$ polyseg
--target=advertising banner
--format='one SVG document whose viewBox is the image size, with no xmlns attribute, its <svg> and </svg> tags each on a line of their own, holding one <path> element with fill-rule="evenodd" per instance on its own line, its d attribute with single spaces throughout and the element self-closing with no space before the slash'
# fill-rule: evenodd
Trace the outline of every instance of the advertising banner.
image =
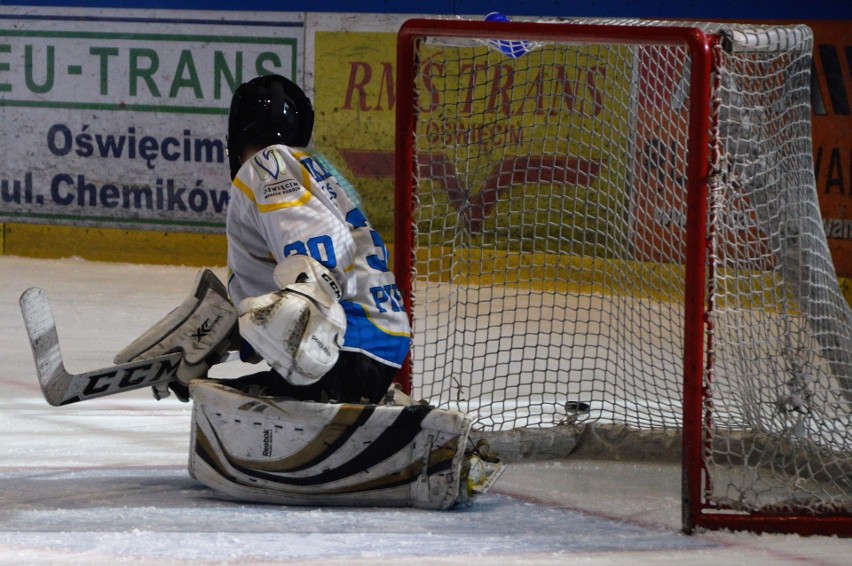
<svg viewBox="0 0 852 566">
<path fill-rule="evenodd" d="M 0 171 L 0 221 L 212 233 L 223 231 L 229 184 L 226 149 L 227 112 L 232 93 L 239 84 L 260 74 L 277 73 L 300 81 L 304 31 L 303 14 L 168 12 L 168 17 L 151 12 L 65 10 L 56 15 L 17 8 L 0 9 L 0 144 L 4 149 L 4 161 Z"/>
<path fill-rule="evenodd" d="M 0 6 L 0 138 L 5 158 L 0 170 L 0 222 L 210 233 L 222 232 L 228 182 L 225 136 L 229 99 L 236 85 L 264 72 L 277 72 L 303 83 L 317 110 L 313 144 L 339 168 L 362 195 L 367 214 L 387 240 L 391 239 L 393 218 L 393 174 L 396 61 L 396 32 L 403 21 L 416 15 L 65 9 L 61 10 Z M 808 21 L 815 34 L 813 96 L 814 165 L 824 225 L 839 276 L 852 277 L 852 105 L 852 25 L 846 21 Z M 680 216 L 650 211 L 652 229 L 666 231 L 684 222 Z M 479 128 L 471 133 L 486 138 L 495 133 Z M 495 211 L 487 206 L 480 209 L 485 218 Z M 448 131 L 431 129 L 433 134 L 447 136 Z"/>
<path fill-rule="evenodd" d="M 401 16 L 349 16 L 329 15 L 309 15 L 307 19 L 307 42 L 312 72 L 307 83 L 312 85 L 314 103 L 317 111 L 312 142 L 343 174 L 361 196 L 365 212 L 373 226 L 388 242 L 393 236 L 393 214 L 394 132 L 396 105 L 396 30 L 406 18 Z"/>
<path fill-rule="evenodd" d="M 837 272 L 842 277 L 852 277 L 852 22 L 815 21 L 806 23 L 813 29 L 815 38 L 812 90 L 812 121 L 814 144 L 814 161 L 817 187 L 825 230 Z"/>
</svg>

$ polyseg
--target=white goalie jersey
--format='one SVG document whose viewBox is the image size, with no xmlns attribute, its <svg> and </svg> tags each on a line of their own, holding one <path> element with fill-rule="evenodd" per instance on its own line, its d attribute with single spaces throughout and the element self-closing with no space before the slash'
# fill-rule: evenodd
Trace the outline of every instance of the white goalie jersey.
<svg viewBox="0 0 852 566">
<path fill-rule="evenodd" d="M 342 287 L 341 304 L 345 312 L 347 325 L 342 350 L 361 352 L 392 367 L 400 367 L 410 349 L 410 327 L 394 278 L 387 265 L 387 250 L 381 238 L 332 173 L 307 150 L 275 145 L 263 149 L 242 165 L 232 184 L 227 218 L 228 254 L 228 290 L 234 305 L 249 297 L 255 297 L 278 290 L 273 278 L 274 268 L 286 257 L 296 254 L 309 255 L 331 271 Z"/>
</svg>

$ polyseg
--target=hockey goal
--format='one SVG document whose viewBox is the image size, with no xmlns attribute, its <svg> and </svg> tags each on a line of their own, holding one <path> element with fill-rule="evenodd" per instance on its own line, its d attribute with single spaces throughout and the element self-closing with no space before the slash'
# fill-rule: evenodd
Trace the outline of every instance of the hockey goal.
<svg viewBox="0 0 852 566">
<path fill-rule="evenodd" d="M 811 31 L 805 26 L 771 27 L 636 21 L 597 21 L 496 23 L 458 20 L 411 20 L 400 28 L 398 43 L 396 213 L 393 268 L 415 328 L 407 383 L 416 397 L 474 414 L 476 430 L 512 441 L 617 431 L 626 458 L 646 436 L 674 439 L 682 447 L 684 531 L 700 527 L 803 533 L 852 534 L 852 314 L 840 291 L 827 246 L 815 188 L 810 131 Z"/>
</svg>

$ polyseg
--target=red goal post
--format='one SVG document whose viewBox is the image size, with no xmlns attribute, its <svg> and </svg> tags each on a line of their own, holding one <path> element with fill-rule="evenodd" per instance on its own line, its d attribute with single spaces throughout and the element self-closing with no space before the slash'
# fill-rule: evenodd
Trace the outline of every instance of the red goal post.
<svg viewBox="0 0 852 566">
<path fill-rule="evenodd" d="M 397 60 L 394 273 L 413 322 L 415 340 L 400 379 L 409 391 L 436 404 L 471 411 L 484 432 L 533 428 L 558 429 L 612 424 L 682 435 L 683 525 L 687 533 L 698 527 L 848 535 L 852 530 L 851 442 L 848 422 L 852 366 L 843 351 L 852 341 L 848 307 L 840 296 L 822 235 L 810 222 L 790 228 L 791 223 L 819 215 L 809 154 L 809 116 L 802 116 L 802 69 L 813 41 L 804 25 L 785 28 L 641 21 L 511 22 L 418 19 L 406 22 L 399 30 Z M 810 315 L 812 301 L 831 301 L 832 322 Z M 752 463 L 751 451 L 762 448 L 785 460 Z M 818 477 L 805 477 L 794 463 L 818 460 Z M 576 400 L 590 406 L 589 414 L 563 414 Z M 805 288 L 819 272 L 819 290 Z M 783 492 L 790 481 L 808 486 Z M 761 361 L 752 369 L 749 355 Z"/>
</svg>

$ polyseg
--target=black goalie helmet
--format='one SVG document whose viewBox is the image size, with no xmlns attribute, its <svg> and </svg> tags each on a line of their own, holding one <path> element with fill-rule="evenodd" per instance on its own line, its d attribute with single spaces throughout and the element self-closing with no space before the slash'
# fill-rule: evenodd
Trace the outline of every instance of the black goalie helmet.
<svg viewBox="0 0 852 566">
<path fill-rule="evenodd" d="M 310 140 L 313 126 L 314 114 L 311 102 L 299 86 L 281 75 L 265 75 L 244 83 L 237 89 L 232 98 L 229 115 L 227 146 L 231 177 L 235 177 L 241 165 L 241 155 L 246 146 L 281 144 L 296 147 L 306 147 Z"/>
</svg>

